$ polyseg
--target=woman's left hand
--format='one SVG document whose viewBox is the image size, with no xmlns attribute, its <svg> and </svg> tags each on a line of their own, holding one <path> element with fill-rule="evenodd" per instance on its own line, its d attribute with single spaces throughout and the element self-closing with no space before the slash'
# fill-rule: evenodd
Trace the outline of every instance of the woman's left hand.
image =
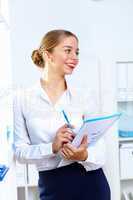
<svg viewBox="0 0 133 200">
<path fill-rule="evenodd" d="M 85 161 L 87 159 L 88 155 L 87 146 L 88 148 L 88 140 L 86 134 L 83 138 L 81 143 L 79 147 L 77 148 L 71 145 L 70 143 L 64 144 L 62 150 L 61 148 L 61 153 L 63 157 L 67 160 L 83 161 Z"/>
</svg>

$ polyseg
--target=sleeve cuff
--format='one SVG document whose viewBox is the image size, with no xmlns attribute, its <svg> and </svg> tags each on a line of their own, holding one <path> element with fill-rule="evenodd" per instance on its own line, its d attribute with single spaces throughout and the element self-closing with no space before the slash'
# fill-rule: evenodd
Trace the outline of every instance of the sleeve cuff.
<svg viewBox="0 0 133 200">
<path fill-rule="evenodd" d="M 52 143 L 47 143 L 49 144 L 40 144 L 40 152 L 42 156 L 48 157 L 55 156 L 55 155 L 52 150 Z"/>
</svg>

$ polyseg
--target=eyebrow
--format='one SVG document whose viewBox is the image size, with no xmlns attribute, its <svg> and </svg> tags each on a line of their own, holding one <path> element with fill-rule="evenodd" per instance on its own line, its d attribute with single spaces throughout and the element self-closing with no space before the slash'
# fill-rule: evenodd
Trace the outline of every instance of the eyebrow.
<svg viewBox="0 0 133 200">
<path fill-rule="evenodd" d="M 71 48 L 72 50 L 72 46 L 68 45 L 62 47 L 65 48 Z M 78 51 L 79 51 L 79 48 L 75 49 Z"/>
</svg>

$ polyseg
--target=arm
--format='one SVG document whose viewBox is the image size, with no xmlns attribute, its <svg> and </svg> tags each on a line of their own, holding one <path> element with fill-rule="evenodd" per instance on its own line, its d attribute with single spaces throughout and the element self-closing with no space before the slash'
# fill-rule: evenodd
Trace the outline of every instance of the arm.
<svg viewBox="0 0 133 200">
<path fill-rule="evenodd" d="M 22 105 L 23 99 L 23 95 L 19 94 L 15 96 L 13 104 L 14 130 L 14 144 L 15 156 L 18 161 L 22 163 L 32 163 L 34 164 L 48 158 L 56 156 L 54 155 L 52 151 L 52 143 L 45 144 L 43 143 L 35 145 L 32 145 L 29 137 L 28 132 L 26 125 L 25 119 L 23 114 L 22 109 L 23 103 Z"/>
<path fill-rule="evenodd" d="M 57 154 L 60 149 L 64 143 L 71 141 L 72 141 L 73 137 L 71 132 L 68 130 L 67 125 L 64 125 L 58 129 L 55 137 L 53 141 L 53 142 L 48 143 L 44 143 L 36 144 L 35 145 L 31 143 L 26 124 L 25 118 L 23 113 L 25 113 L 23 111 L 26 105 L 25 105 L 24 97 L 21 93 L 14 98 L 13 108 L 14 118 L 14 142 L 15 156 L 18 161 L 22 163 L 26 163 L 35 164 L 43 160 L 44 162 L 45 160 L 45 159 L 57 157 Z"/>
</svg>

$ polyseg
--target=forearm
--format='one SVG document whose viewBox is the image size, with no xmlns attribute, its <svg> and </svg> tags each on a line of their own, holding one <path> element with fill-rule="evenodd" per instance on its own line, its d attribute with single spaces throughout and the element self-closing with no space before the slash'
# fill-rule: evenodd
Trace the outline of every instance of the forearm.
<svg viewBox="0 0 133 200">
<path fill-rule="evenodd" d="M 39 161 L 44 161 L 46 159 L 51 158 L 56 156 L 52 151 L 52 143 L 47 143 L 49 144 L 40 143 L 42 144 L 36 145 L 23 144 L 21 145 L 15 145 L 15 149 L 14 149 L 15 154 L 15 158 L 21 163 L 35 164 L 41 162 Z"/>
</svg>

